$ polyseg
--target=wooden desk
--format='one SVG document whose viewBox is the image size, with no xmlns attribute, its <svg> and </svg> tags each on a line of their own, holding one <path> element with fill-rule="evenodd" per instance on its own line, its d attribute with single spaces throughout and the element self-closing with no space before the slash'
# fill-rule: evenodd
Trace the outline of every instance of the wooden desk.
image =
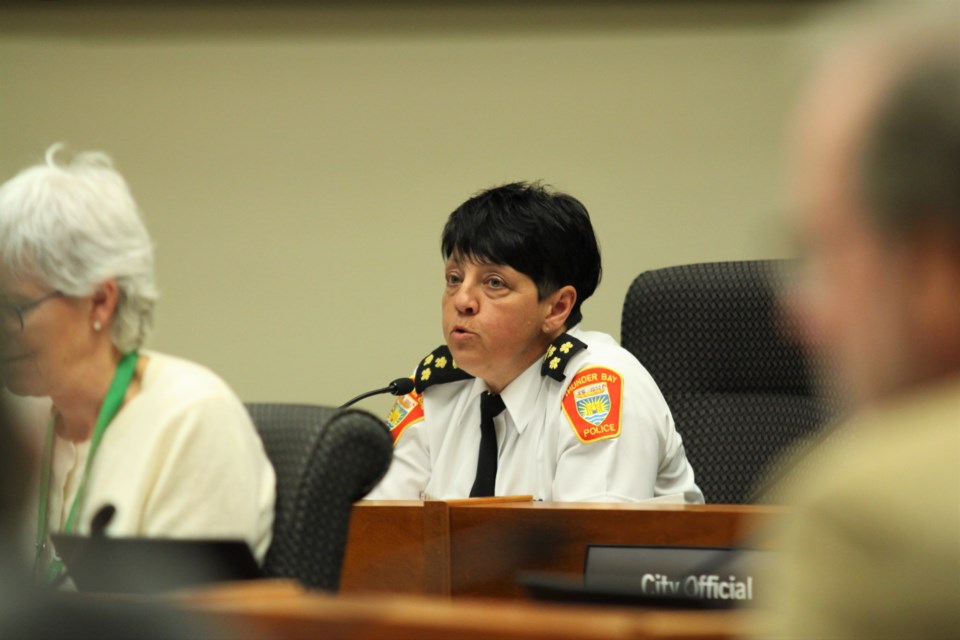
<svg viewBox="0 0 960 640">
<path fill-rule="evenodd" d="M 340 589 L 346 593 L 384 591 L 462 596 L 520 597 L 523 593 L 514 581 L 520 571 L 546 571 L 581 574 L 587 544 L 646 544 L 680 546 L 735 546 L 757 526 L 762 526 L 784 512 L 782 507 L 747 505 L 684 505 L 516 502 L 478 499 L 473 500 L 410 502 L 379 501 L 359 502 L 354 509 Z"/>
<path fill-rule="evenodd" d="M 742 635 L 756 622 L 751 612 L 729 611 L 704 611 L 690 612 L 568 606 L 563 607 L 516 601 L 465 599 L 450 600 L 442 597 L 402 594 L 342 594 L 337 596 L 316 592 L 305 592 L 287 582 L 221 587 L 176 598 L 177 607 L 210 617 L 240 637 L 258 637 L 273 640 L 309 638 L 365 640 L 601 640 L 728 640 Z"/>
</svg>

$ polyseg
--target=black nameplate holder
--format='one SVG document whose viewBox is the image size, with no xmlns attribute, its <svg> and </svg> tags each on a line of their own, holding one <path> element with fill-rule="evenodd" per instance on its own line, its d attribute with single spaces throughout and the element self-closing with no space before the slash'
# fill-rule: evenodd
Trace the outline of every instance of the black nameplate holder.
<svg viewBox="0 0 960 640">
<path fill-rule="evenodd" d="M 583 579 L 566 575 L 537 572 L 522 573 L 518 580 L 532 597 L 543 600 L 657 608 L 706 609 L 725 609 L 752 605 L 765 586 L 761 566 L 768 562 L 772 552 L 747 549 L 704 547 L 676 547 L 641 545 L 587 545 Z"/>
</svg>

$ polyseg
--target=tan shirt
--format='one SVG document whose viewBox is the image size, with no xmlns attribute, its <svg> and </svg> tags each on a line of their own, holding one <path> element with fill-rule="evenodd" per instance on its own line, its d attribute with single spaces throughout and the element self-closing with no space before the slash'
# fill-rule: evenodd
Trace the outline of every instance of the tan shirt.
<svg viewBox="0 0 960 640">
<path fill-rule="evenodd" d="M 798 506 L 781 533 L 784 552 L 771 589 L 776 638 L 960 638 L 960 381 L 954 381 L 864 415 L 844 428 L 856 431 L 829 450 L 821 453 L 805 476 L 810 479 L 787 502 Z"/>
<path fill-rule="evenodd" d="M 98 449 L 78 523 L 78 533 L 88 532 L 91 518 L 103 505 L 112 504 L 117 510 L 105 534 L 112 536 L 227 538 L 244 539 L 262 562 L 271 539 L 275 494 L 275 475 L 257 433 L 242 403 L 219 377 L 197 364 L 150 351 L 140 391 L 125 405 L 110 424 Z M 49 503 L 50 531 L 59 531 L 69 512 L 86 464 L 89 442 L 75 444 L 56 437 Z"/>
</svg>

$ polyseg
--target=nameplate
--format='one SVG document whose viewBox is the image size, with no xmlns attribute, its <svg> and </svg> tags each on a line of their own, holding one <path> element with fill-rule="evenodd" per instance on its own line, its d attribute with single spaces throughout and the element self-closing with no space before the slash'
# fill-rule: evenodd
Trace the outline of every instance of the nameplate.
<svg viewBox="0 0 960 640">
<path fill-rule="evenodd" d="M 771 552 L 766 551 L 725 548 L 600 545 L 589 545 L 587 551 L 583 585 L 588 589 L 614 589 L 632 592 L 652 599 L 704 601 L 717 607 L 748 605 L 762 592 L 763 582 L 761 566 L 769 560 Z"/>
</svg>

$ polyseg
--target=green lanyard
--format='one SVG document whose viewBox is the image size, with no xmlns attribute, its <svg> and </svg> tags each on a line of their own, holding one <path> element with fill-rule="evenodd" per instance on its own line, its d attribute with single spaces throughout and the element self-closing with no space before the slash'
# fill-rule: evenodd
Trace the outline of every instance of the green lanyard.
<svg viewBox="0 0 960 640">
<path fill-rule="evenodd" d="M 95 455 L 106 428 L 120 410 L 130 383 L 133 378 L 138 360 L 138 353 L 134 351 L 122 356 L 105 399 L 101 406 L 89 448 L 83 475 L 67 519 L 61 530 L 65 533 L 73 533 Z M 55 419 L 51 418 L 45 442 L 40 486 L 34 574 L 39 578 L 48 532 L 48 512 L 49 488 L 52 469 L 53 447 L 55 427 Z M 45 573 L 45 581 L 48 583 L 57 578 L 63 570 L 63 563 L 57 558 L 53 558 Z"/>
</svg>

